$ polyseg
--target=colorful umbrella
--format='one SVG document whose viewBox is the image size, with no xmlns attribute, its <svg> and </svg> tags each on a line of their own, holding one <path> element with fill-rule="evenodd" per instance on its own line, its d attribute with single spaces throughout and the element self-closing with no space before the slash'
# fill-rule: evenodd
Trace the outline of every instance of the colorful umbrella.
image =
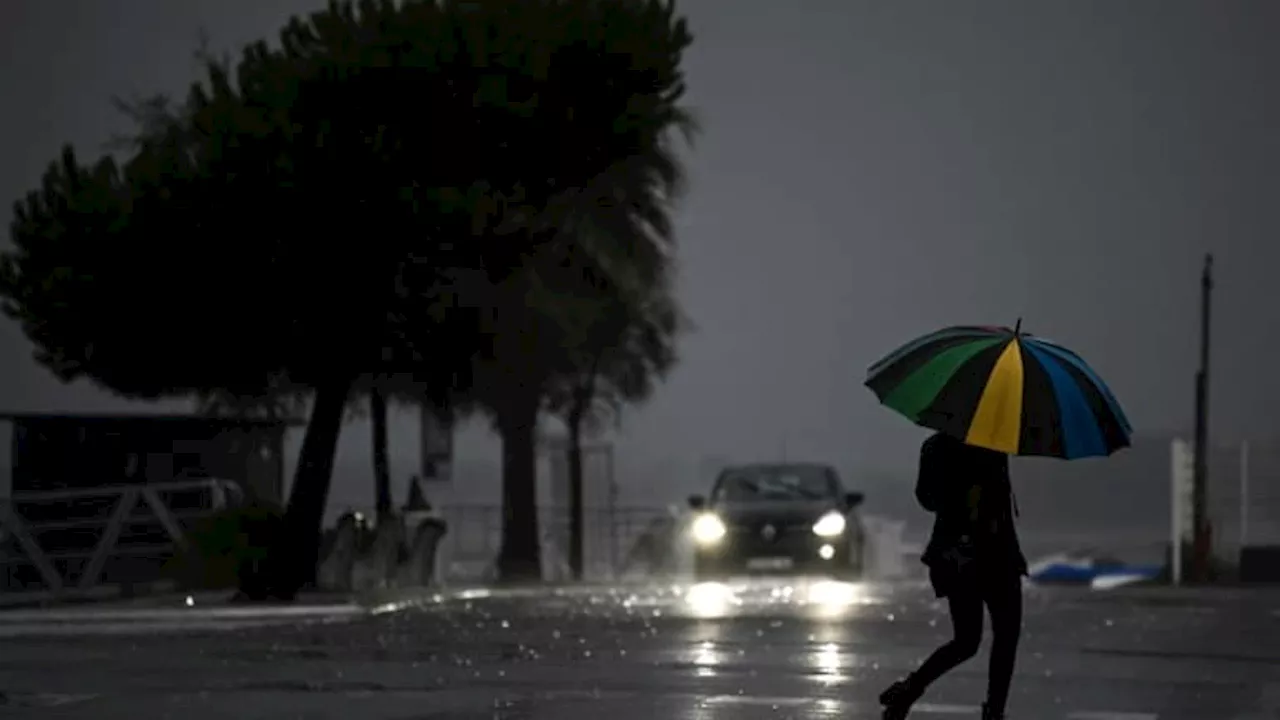
<svg viewBox="0 0 1280 720">
<path fill-rule="evenodd" d="M 1109 455 L 1128 445 L 1132 429 L 1114 396 L 1101 379 L 1077 354 L 1054 342 L 1020 332 L 1020 327 L 959 326 L 944 329 L 911 341 L 870 367 L 866 384 L 883 403 L 918 424 L 963 439 L 966 443 L 1010 454 L 1047 456 L 1071 459 Z"/>
</svg>

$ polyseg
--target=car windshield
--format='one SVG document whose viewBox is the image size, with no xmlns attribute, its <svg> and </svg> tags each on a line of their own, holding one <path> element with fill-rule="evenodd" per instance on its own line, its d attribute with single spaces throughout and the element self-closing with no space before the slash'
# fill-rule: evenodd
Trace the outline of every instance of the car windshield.
<svg viewBox="0 0 1280 720">
<path fill-rule="evenodd" d="M 837 494 L 834 480 L 824 467 L 759 466 L 729 469 L 723 472 L 713 494 L 713 500 L 720 502 L 796 501 L 828 499 Z"/>
</svg>

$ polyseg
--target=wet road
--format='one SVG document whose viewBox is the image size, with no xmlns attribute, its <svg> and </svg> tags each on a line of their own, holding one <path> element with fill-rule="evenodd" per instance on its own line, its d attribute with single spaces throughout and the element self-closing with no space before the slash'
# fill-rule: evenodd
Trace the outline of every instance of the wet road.
<svg viewBox="0 0 1280 720">
<path fill-rule="evenodd" d="M 922 586 L 762 581 L 733 587 L 692 586 L 452 593 L 423 599 L 412 608 L 387 606 L 375 614 L 353 605 L 329 605 L 287 610 L 171 607 L 99 614 L 0 613 L 0 690 L 9 696 L 0 716 L 47 718 L 352 718 L 696 720 L 771 718 L 878 718 L 875 696 L 950 633 L 944 610 Z M 1280 594 L 1271 593 L 1099 594 L 1085 591 L 1030 589 L 1027 596 L 1026 631 L 1009 714 L 1040 720 L 1259 720 L 1280 718 Z M 914 716 L 922 718 L 976 717 L 985 682 L 985 653 L 934 687 Z"/>
</svg>

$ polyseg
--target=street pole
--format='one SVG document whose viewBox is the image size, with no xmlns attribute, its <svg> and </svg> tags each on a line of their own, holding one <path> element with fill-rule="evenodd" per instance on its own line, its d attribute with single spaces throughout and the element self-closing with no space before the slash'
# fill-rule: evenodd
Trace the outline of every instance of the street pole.
<svg viewBox="0 0 1280 720">
<path fill-rule="evenodd" d="M 1183 538 L 1185 530 L 1183 526 L 1184 500 L 1182 489 L 1184 475 L 1182 470 L 1185 453 L 1184 442 L 1179 438 L 1171 441 L 1170 506 L 1171 512 L 1170 519 L 1171 537 L 1170 568 L 1172 585 L 1181 585 L 1183 580 Z"/>
<path fill-rule="evenodd" d="M 1194 579 L 1199 582 L 1208 581 L 1211 553 L 1211 530 L 1207 513 L 1208 434 L 1211 308 L 1213 256 L 1208 253 L 1205 258 L 1201 281 L 1200 336 L 1200 348 L 1199 367 L 1196 378 L 1193 490 L 1193 541 Z"/>
<path fill-rule="evenodd" d="M 1249 442 L 1246 440 L 1241 443 L 1240 456 L 1240 546 L 1242 551 L 1248 544 L 1249 518 Z"/>
<path fill-rule="evenodd" d="M 609 559 L 611 576 L 615 577 L 618 572 L 619 554 L 619 541 L 617 509 L 619 490 L 615 475 L 614 446 L 612 442 L 608 441 L 603 444 L 602 451 L 605 465 L 604 471 L 608 492 L 608 504 L 607 513 L 609 528 Z"/>
</svg>

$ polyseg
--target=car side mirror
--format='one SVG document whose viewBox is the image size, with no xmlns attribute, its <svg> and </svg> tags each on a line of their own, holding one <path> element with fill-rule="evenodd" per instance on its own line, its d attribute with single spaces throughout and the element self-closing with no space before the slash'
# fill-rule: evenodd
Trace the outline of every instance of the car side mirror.
<svg viewBox="0 0 1280 720">
<path fill-rule="evenodd" d="M 706 498 L 700 495 L 690 495 L 687 502 L 692 510 L 699 511 L 705 508 L 706 504 Z"/>
<path fill-rule="evenodd" d="M 865 498 L 863 493 L 859 492 L 848 492 L 845 497 L 846 504 L 850 510 L 858 507 L 863 503 Z"/>
</svg>

